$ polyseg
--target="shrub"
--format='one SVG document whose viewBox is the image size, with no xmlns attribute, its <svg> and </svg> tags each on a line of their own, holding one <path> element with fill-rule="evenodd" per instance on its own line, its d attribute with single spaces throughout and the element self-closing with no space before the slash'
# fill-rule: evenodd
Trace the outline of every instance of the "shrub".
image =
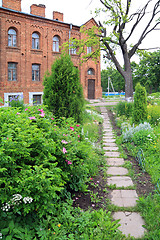
<svg viewBox="0 0 160 240">
<path fill-rule="evenodd" d="M 131 117 L 133 113 L 132 114 L 133 108 L 133 103 L 131 102 L 120 101 L 116 106 L 116 110 L 117 116 L 121 116 L 125 115 L 127 118 Z"/>
<path fill-rule="evenodd" d="M 55 116 L 60 117 L 73 117 L 77 122 L 81 123 L 83 120 L 83 112 L 84 102 L 82 86 L 81 86 L 79 77 L 79 73 L 78 69 L 74 66 L 69 55 L 61 55 L 61 57 L 55 61 L 53 65 L 52 66 L 52 70 L 51 74 L 47 73 L 44 78 L 44 93 L 43 97 L 44 103 L 45 104 L 47 105 L 49 110 L 52 111 Z"/>
<path fill-rule="evenodd" d="M 154 106 L 149 105 L 148 108 L 148 119 L 150 123 L 154 125 L 158 125 L 160 122 L 160 106 L 152 105 Z"/>
<path fill-rule="evenodd" d="M 0 207 L 6 211 L 12 211 L 15 213 L 27 214 L 36 211 L 41 216 L 48 212 L 53 211 L 52 206 L 66 192 L 63 190 L 80 190 L 86 187 L 85 183 L 89 177 L 95 174 L 98 170 L 99 160 L 97 155 L 93 150 L 89 142 L 86 142 L 81 133 L 82 126 L 75 122 L 73 118 L 61 118 L 56 120 L 55 117 L 44 108 L 40 109 L 37 107 L 29 107 L 19 114 L 15 108 L 0 108 L 0 114 L 1 118 L 0 125 L 0 155 L 1 159 L 0 164 L 0 194 L 1 196 Z"/>
<path fill-rule="evenodd" d="M 140 85 L 140 84 L 139 82 L 136 86 L 135 90 L 134 99 L 133 116 L 133 122 L 137 123 L 144 122 L 147 118 L 147 97 L 145 88 Z"/>
</svg>

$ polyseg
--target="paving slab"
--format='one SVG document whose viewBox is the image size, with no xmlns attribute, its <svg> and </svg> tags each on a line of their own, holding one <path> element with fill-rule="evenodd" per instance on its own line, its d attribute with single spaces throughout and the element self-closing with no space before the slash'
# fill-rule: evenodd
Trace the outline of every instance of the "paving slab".
<svg viewBox="0 0 160 240">
<path fill-rule="evenodd" d="M 105 147 L 107 146 L 103 147 L 103 150 L 110 151 L 118 151 L 118 147 L 112 146 Z"/>
<path fill-rule="evenodd" d="M 119 166 L 124 164 L 124 159 L 122 158 L 107 158 L 107 164 L 111 166 Z"/>
<path fill-rule="evenodd" d="M 130 234 L 132 237 L 139 238 L 143 237 L 145 233 L 145 229 L 144 229 L 143 225 L 145 225 L 145 223 L 143 219 L 142 218 L 139 213 L 133 212 L 116 212 L 113 214 L 113 218 L 116 220 L 120 219 L 120 222 L 118 222 L 122 225 L 119 228 L 120 231 L 127 236 Z"/>
<path fill-rule="evenodd" d="M 107 171 L 107 175 L 108 174 L 115 176 L 123 176 L 128 174 L 128 170 L 126 168 L 122 167 L 108 167 Z"/>
<path fill-rule="evenodd" d="M 111 176 L 113 177 L 108 177 L 107 180 L 107 184 L 110 185 L 114 185 L 115 183 L 116 187 L 127 187 L 132 186 L 134 185 L 131 178 L 127 176 Z"/>
<path fill-rule="evenodd" d="M 112 130 L 110 129 L 103 129 L 104 135 L 105 135 L 109 136 L 107 135 L 111 136 L 110 135 L 114 136 Z"/>
<path fill-rule="evenodd" d="M 103 137 L 114 137 L 116 136 L 112 133 L 105 133 L 104 132 Z"/>
<path fill-rule="evenodd" d="M 103 141 L 109 143 L 113 143 L 117 140 L 115 138 L 109 137 L 103 137 Z"/>
<path fill-rule="evenodd" d="M 104 156 L 113 157 L 119 157 L 120 155 L 120 153 L 118 152 L 114 152 L 106 151 L 104 155 Z"/>
<path fill-rule="evenodd" d="M 111 147 L 117 147 L 117 144 L 113 142 L 114 143 L 108 142 L 104 142 L 103 144 L 106 148 L 106 146 Z"/>
<path fill-rule="evenodd" d="M 138 196 L 136 192 L 136 190 L 113 190 L 111 193 L 111 202 L 115 205 L 121 207 L 132 207 L 136 206 L 137 202 L 136 201 L 138 200 Z"/>
</svg>

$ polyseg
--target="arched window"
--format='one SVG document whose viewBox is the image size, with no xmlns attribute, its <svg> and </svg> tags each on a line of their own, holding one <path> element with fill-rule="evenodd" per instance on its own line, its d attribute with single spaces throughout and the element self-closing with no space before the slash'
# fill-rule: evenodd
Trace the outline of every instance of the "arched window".
<svg viewBox="0 0 160 240">
<path fill-rule="evenodd" d="M 17 35 L 16 31 L 12 28 L 11 27 L 8 31 L 8 46 L 12 47 L 16 47 L 17 45 Z"/>
<path fill-rule="evenodd" d="M 70 54 L 76 54 L 76 47 L 74 42 L 73 41 L 70 45 L 71 49 L 70 47 Z"/>
<path fill-rule="evenodd" d="M 89 68 L 87 72 L 88 75 L 95 75 L 95 72 L 93 68 Z"/>
<path fill-rule="evenodd" d="M 37 33 L 33 33 L 32 36 L 32 49 L 39 49 L 39 34 Z"/>
<path fill-rule="evenodd" d="M 55 52 L 59 52 L 59 48 L 60 40 L 58 36 L 54 36 L 53 39 L 53 51 Z"/>
</svg>

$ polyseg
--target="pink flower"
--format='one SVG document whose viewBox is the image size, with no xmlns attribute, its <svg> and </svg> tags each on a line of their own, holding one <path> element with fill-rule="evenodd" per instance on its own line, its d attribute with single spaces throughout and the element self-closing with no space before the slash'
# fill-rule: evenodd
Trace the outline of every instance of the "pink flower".
<svg viewBox="0 0 160 240">
<path fill-rule="evenodd" d="M 90 180 L 93 180 L 93 178 L 90 178 Z"/>
<path fill-rule="evenodd" d="M 80 135 L 78 135 L 78 138 L 80 138 Z"/>
<path fill-rule="evenodd" d="M 50 118 L 53 120 L 54 120 L 54 118 Z"/>
<path fill-rule="evenodd" d="M 45 115 L 45 113 L 43 112 L 40 114 L 38 114 L 42 117 L 46 116 Z"/>
<path fill-rule="evenodd" d="M 71 130 L 74 131 L 74 127 L 70 127 Z"/>
<path fill-rule="evenodd" d="M 75 125 L 78 127 L 81 125 L 77 124 Z"/>
<path fill-rule="evenodd" d="M 7 136 L 7 141 L 9 139 Z"/>
<path fill-rule="evenodd" d="M 64 154 L 68 152 L 67 151 L 63 146 L 63 150 L 62 150 Z"/>
<path fill-rule="evenodd" d="M 39 112 L 43 113 L 43 109 L 38 109 L 38 111 L 41 111 Z"/>
<path fill-rule="evenodd" d="M 66 144 L 68 144 L 68 142 L 64 140 L 62 140 L 61 143 Z"/>
<path fill-rule="evenodd" d="M 64 161 L 66 161 L 68 165 L 72 164 L 73 163 L 67 160 Z"/>
<path fill-rule="evenodd" d="M 24 110 L 27 111 L 29 109 L 27 108 Z"/>
<path fill-rule="evenodd" d="M 20 113 L 18 112 L 15 114 L 20 115 Z"/>
<path fill-rule="evenodd" d="M 36 119 L 34 115 L 33 117 L 29 117 L 30 120 L 35 119 Z"/>
</svg>

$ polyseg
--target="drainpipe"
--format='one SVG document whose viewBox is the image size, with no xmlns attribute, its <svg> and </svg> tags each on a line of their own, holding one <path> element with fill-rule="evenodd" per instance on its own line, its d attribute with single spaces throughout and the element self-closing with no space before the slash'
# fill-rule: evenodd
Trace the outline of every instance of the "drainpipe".
<svg viewBox="0 0 160 240">
<path fill-rule="evenodd" d="M 71 36 L 72 24 L 70 24 L 69 37 L 69 43 L 70 41 Z M 69 50 L 69 56 L 70 54 L 70 48 Z"/>
</svg>

